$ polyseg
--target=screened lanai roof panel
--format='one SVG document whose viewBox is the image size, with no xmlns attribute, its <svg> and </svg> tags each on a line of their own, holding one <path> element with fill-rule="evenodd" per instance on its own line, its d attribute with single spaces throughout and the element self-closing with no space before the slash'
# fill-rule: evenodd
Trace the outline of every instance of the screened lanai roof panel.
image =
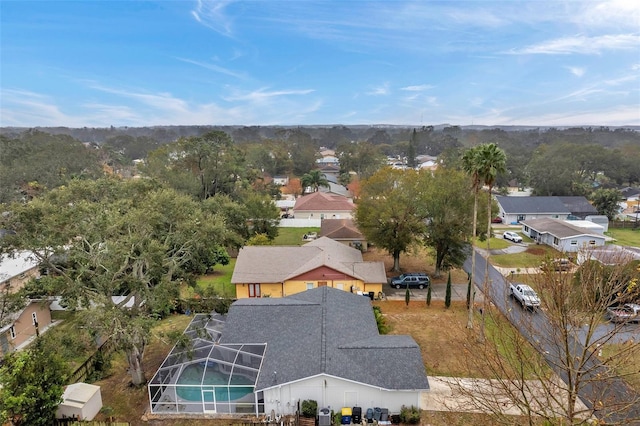
<svg viewBox="0 0 640 426">
<path fill-rule="evenodd" d="M 254 370 L 246 369 L 235 366 L 232 373 L 230 377 L 230 384 L 235 385 L 244 385 L 253 384 L 257 381 L 258 371 Z"/>
<path fill-rule="evenodd" d="M 250 344 L 218 344 L 224 325 L 224 316 L 217 314 L 211 315 L 197 314 L 186 329 L 184 334 L 190 339 L 188 343 L 175 346 L 151 381 L 152 384 L 165 383 L 171 378 L 171 383 L 179 383 L 185 374 L 197 375 L 201 379 L 196 381 L 198 385 L 209 386 L 254 387 L 258 377 L 267 345 L 262 343 Z"/>
</svg>

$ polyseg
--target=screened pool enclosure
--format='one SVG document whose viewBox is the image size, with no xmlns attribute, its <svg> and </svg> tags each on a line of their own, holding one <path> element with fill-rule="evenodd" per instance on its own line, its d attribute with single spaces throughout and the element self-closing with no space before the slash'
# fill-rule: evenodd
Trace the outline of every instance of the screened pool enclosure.
<svg viewBox="0 0 640 426">
<path fill-rule="evenodd" d="M 148 385 L 151 410 L 153 414 L 188 413 L 264 413 L 264 408 L 255 389 L 255 384 L 259 374 L 266 344 L 219 344 L 225 319 L 223 315 L 213 314 L 196 314 L 184 333 L 186 338 L 176 344 Z"/>
</svg>

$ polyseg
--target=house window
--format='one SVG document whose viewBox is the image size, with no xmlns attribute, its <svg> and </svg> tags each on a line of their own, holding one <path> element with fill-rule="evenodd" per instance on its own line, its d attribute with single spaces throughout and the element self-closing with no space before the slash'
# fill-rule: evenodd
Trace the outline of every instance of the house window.
<svg viewBox="0 0 640 426">
<path fill-rule="evenodd" d="M 571 239 L 570 244 L 575 246 L 576 244 L 577 246 L 577 240 L 572 240 Z"/>
<path fill-rule="evenodd" d="M 11 326 L 9 330 L 11 338 L 14 339 L 16 338 L 15 326 Z"/>
<path fill-rule="evenodd" d="M 33 312 L 32 315 L 32 322 L 34 326 L 37 325 L 37 316 L 36 312 Z"/>
<path fill-rule="evenodd" d="M 517 215 L 517 222 L 521 222 L 521 221 L 525 220 L 526 216 L 524 215 Z"/>
<path fill-rule="evenodd" d="M 524 228 L 524 232 L 528 233 L 529 231 L 529 227 L 525 225 Z"/>
<path fill-rule="evenodd" d="M 344 290 L 344 284 L 342 283 L 337 283 L 336 288 L 340 290 Z"/>
<path fill-rule="evenodd" d="M 307 283 L 306 284 L 306 289 L 309 290 L 314 288 L 314 286 L 313 282 L 309 282 Z"/>
<path fill-rule="evenodd" d="M 325 216 L 324 213 L 321 213 L 320 218 L 323 219 L 324 219 Z"/>
<path fill-rule="evenodd" d="M 558 245 L 559 243 L 559 239 L 556 237 L 554 237 L 553 243 L 555 244 L 553 245 Z"/>
<path fill-rule="evenodd" d="M 261 297 L 260 290 L 260 284 L 249 284 L 249 297 Z"/>
<path fill-rule="evenodd" d="M 591 245 L 595 245 L 596 243 L 596 241 L 594 240 L 590 240 L 589 243 Z"/>
</svg>

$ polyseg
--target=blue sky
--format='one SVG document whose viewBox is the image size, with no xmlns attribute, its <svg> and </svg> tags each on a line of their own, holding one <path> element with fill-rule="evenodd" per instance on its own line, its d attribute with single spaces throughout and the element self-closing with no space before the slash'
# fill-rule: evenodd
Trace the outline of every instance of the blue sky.
<svg viewBox="0 0 640 426">
<path fill-rule="evenodd" d="M 456 124 L 567 126 L 576 125 L 640 125 L 640 3 L 636 0 L 604 1 L 357 1 L 94 1 L 0 1 L 0 126 L 58 126 L 81 127 L 173 125 L 288 125 L 377 124 L 419 125 Z"/>
</svg>

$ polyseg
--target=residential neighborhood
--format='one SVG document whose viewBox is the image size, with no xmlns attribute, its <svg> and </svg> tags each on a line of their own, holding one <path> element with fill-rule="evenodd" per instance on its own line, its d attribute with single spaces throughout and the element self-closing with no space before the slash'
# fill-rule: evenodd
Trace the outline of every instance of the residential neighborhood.
<svg viewBox="0 0 640 426">
<path fill-rule="evenodd" d="M 85 351 L 84 360 L 71 364 L 55 415 L 107 420 L 105 412 L 124 403 L 121 395 L 135 404 L 136 419 L 119 407 L 113 416 L 134 424 L 142 418 L 172 425 L 187 417 L 203 420 L 243 419 L 249 422 L 299 424 L 304 406 L 315 403 L 318 422 L 324 407 L 336 415 L 346 408 L 380 424 L 409 424 L 409 416 L 432 420 L 443 413 L 473 415 L 491 424 L 495 416 L 559 419 L 634 419 L 635 380 L 622 380 L 619 372 L 636 362 L 634 349 L 613 357 L 611 351 L 637 346 L 638 323 L 611 319 L 606 313 L 636 302 L 640 255 L 636 221 L 624 212 L 634 208 L 632 189 L 613 199 L 613 216 L 593 196 L 573 195 L 544 196 L 516 188 L 479 185 L 477 195 L 472 190 L 473 169 L 451 168 L 431 155 L 377 157 L 375 171 L 343 174 L 340 151 L 319 148 L 310 169 L 300 173 L 266 174 L 254 181 L 238 175 L 251 190 L 238 190 L 232 181 L 202 182 L 185 189 L 180 176 L 157 188 L 147 179 L 107 176 L 88 181 L 77 180 L 40 195 L 48 213 L 41 216 L 30 202 L 10 203 L 1 223 L 3 252 L 0 273 L 4 307 L 0 332 L 0 354 L 13 372 L 19 356 L 36 356 L 37 345 L 72 341 Z M 585 370 L 572 389 L 559 379 L 573 372 L 558 360 L 548 363 L 548 353 L 559 354 L 570 340 L 585 349 Z M 493 371 L 514 369 L 500 360 L 500 346 L 527 348 L 513 353 L 515 365 L 532 365 L 521 397 L 504 394 L 519 382 Z M 192 141 L 215 144 L 221 151 L 236 149 L 224 132 L 214 132 Z M 556 291 L 574 292 L 577 276 L 584 291 L 561 302 L 569 304 L 556 311 Z M 483 144 L 465 151 L 466 155 L 501 152 L 495 144 Z M 569 311 L 572 325 L 564 339 L 552 331 L 557 321 L 567 321 Z M 142 398 L 121 389 L 123 381 L 145 391 Z M 158 337 L 157 327 L 170 327 L 174 337 Z M 173 146 L 185 154 L 191 146 L 180 140 Z M 603 388 L 588 387 L 584 378 L 601 381 Z M 606 401 L 605 409 L 594 409 L 594 400 Z M 46 229 L 47 234 L 24 232 L 19 229 Z M 124 367 L 115 373 L 111 361 Z M 480 238 L 471 238 L 474 225 Z M 476 225 L 472 213 L 477 201 Z M 469 350 L 482 356 L 468 357 Z"/>
</svg>

